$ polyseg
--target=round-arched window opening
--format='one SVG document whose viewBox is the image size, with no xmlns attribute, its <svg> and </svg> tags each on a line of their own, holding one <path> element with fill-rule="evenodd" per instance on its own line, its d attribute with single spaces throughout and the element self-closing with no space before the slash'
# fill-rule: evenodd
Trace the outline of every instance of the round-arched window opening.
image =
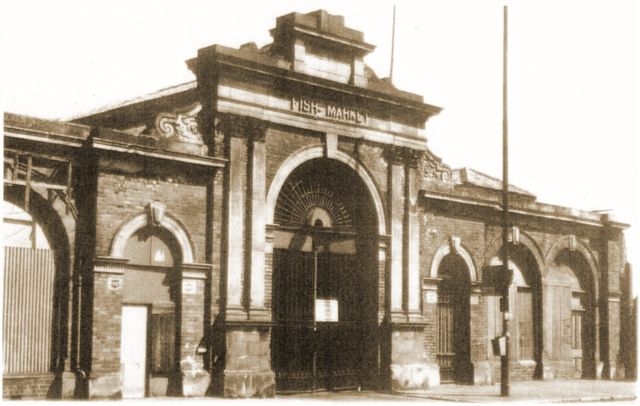
<svg viewBox="0 0 640 406">
<path fill-rule="evenodd" d="M 180 252 L 173 237 L 168 231 L 162 228 L 150 227 L 146 227 L 137 231 L 129 240 L 126 245 L 124 253 L 124 257 L 129 259 L 129 264 L 138 265 L 146 265 L 166 267 L 172 267 L 178 259 L 174 258 L 174 253 Z"/>
</svg>

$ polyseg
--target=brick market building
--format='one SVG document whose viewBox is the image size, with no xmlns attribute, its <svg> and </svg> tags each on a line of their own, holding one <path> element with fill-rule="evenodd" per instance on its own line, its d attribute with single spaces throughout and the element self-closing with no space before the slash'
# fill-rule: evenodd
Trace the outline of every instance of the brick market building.
<svg viewBox="0 0 640 406">
<path fill-rule="evenodd" d="M 500 335 L 502 315 L 496 291 L 486 284 L 485 271 L 501 262 L 501 181 L 470 169 L 452 170 L 428 149 L 425 124 L 442 110 L 414 94 L 398 90 L 364 64 L 363 58 L 374 49 L 359 32 L 345 26 L 343 19 L 320 10 L 309 14 L 294 13 L 278 17 L 269 46 L 242 45 L 238 50 L 216 45 L 201 49 L 187 64 L 197 80 L 66 123 L 4 113 L 4 229 L 16 230 L 4 251 L 3 398 L 110 398 L 156 396 L 273 396 L 275 392 L 352 388 L 405 390 L 424 389 L 447 382 L 486 384 L 500 381 L 499 358 L 492 354 L 491 339 Z M 634 354 L 619 319 L 632 313 L 622 230 L 627 227 L 604 215 L 540 203 L 529 192 L 511 185 L 511 321 L 513 379 L 617 378 L 626 367 L 624 354 Z"/>
</svg>

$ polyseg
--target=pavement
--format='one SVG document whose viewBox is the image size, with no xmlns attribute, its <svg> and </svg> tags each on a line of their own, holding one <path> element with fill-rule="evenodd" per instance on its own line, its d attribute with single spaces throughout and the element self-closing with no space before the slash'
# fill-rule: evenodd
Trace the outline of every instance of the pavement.
<svg viewBox="0 0 640 406">
<path fill-rule="evenodd" d="M 400 393 L 359 391 L 326 392 L 277 396 L 278 403 L 292 401 L 363 401 L 368 402 L 379 401 L 386 402 L 409 401 L 464 402 L 477 403 L 514 402 L 552 403 L 563 402 L 606 402 L 619 401 L 636 403 L 638 386 L 636 382 L 609 381 L 603 380 L 554 380 L 550 381 L 534 381 L 512 382 L 510 388 L 510 397 L 500 397 L 500 384 L 479 386 L 445 384 L 438 387 L 423 391 L 414 391 Z"/>
<path fill-rule="evenodd" d="M 268 404 L 299 404 L 304 401 L 305 406 L 312 404 L 326 404 L 326 402 L 349 403 L 372 403 L 381 404 L 403 402 L 449 403 L 453 402 L 470 403 L 501 403 L 505 402 L 528 403 L 619 402 L 637 404 L 636 399 L 639 387 L 637 382 L 597 380 L 552 380 L 548 381 L 527 381 L 511 382 L 509 397 L 500 397 L 500 384 L 478 386 L 446 384 L 427 390 L 398 393 L 392 392 L 356 391 L 357 390 L 290 394 L 279 394 L 274 398 L 265 399 L 253 398 L 249 399 L 197 398 L 148 398 L 136 400 L 124 400 L 123 403 L 137 403 L 151 400 L 165 405 L 182 404 L 187 400 L 210 405 L 212 401 L 218 403 L 264 406 Z"/>
</svg>

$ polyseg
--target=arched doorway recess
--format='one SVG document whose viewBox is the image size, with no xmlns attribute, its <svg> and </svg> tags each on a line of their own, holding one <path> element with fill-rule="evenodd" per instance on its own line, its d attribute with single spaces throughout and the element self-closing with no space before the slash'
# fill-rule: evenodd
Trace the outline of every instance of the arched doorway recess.
<svg viewBox="0 0 640 406">
<path fill-rule="evenodd" d="M 555 364 L 555 376 L 571 378 L 595 378 L 596 374 L 595 349 L 596 335 L 595 326 L 595 296 L 594 283 L 590 266 L 584 256 L 578 251 L 565 248 L 560 250 L 550 264 L 548 273 L 544 280 L 545 302 L 545 352 L 551 364 Z"/>
<path fill-rule="evenodd" d="M 511 243 L 509 247 L 509 268 L 513 270 L 513 278 L 509 290 L 509 312 L 511 316 L 509 328 L 511 339 L 511 345 L 510 360 L 512 364 L 513 375 L 522 377 L 526 379 L 542 378 L 542 362 L 543 334 L 542 321 L 542 287 L 540 263 L 528 244 L 515 244 Z M 502 313 L 498 304 L 498 300 L 496 296 L 494 302 L 490 307 L 489 322 L 489 337 L 496 337 L 502 334 Z M 490 260 L 490 265 L 502 265 L 502 249 Z"/>
<path fill-rule="evenodd" d="M 462 257 L 452 252 L 443 258 L 438 269 L 438 277 L 442 279 L 438 287 L 437 325 L 436 338 L 437 359 L 440 370 L 440 378 L 441 382 L 473 383 L 473 369 L 470 358 L 470 304 L 471 282 L 467 265 Z"/>
<path fill-rule="evenodd" d="M 273 281 L 272 302 L 274 325 L 272 332 L 272 366 L 276 374 L 276 386 L 278 391 L 330 390 L 365 386 L 376 367 L 376 335 L 378 300 L 378 232 L 376 211 L 367 187 L 352 169 L 336 160 L 318 158 L 305 162 L 292 172 L 280 190 L 274 212 L 273 253 Z"/>
</svg>

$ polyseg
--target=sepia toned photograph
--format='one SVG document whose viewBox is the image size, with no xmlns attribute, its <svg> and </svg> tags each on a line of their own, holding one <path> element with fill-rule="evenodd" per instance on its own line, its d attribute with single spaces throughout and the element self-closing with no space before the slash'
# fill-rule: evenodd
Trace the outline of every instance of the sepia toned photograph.
<svg viewBox="0 0 640 406">
<path fill-rule="evenodd" d="M 2 194 L 2 400 L 215 402 L 230 399 L 241 402 L 612 402 L 635 403 L 637 396 L 637 318 L 640 233 L 640 126 L 640 5 L 634 1 L 394 0 L 240 0 L 234 1 L 176 0 L 24 0 L 0 4 L 0 97 L 4 183 Z"/>
</svg>

